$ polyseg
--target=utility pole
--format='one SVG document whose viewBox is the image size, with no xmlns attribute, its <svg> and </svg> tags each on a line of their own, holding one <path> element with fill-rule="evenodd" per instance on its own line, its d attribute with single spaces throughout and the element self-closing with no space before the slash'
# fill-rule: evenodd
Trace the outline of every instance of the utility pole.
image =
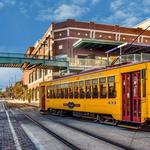
<svg viewBox="0 0 150 150">
<path fill-rule="evenodd" d="M 43 62 L 44 60 L 44 66 L 45 64 L 45 46 L 47 45 L 46 41 L 43 42 L 44 49 L 44 53 L 43 60 L 44 58 Z M 43 67 L 43 83 L 45 79 L 44 77 L 45 73 L 45 69 Z"/>
</svg>

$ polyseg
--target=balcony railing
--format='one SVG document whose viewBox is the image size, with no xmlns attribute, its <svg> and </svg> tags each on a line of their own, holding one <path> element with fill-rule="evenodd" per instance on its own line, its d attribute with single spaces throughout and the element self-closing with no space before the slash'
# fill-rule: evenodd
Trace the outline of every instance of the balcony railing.
<svg viewBox="0 0 150 150">
<path fill-rule="evenodd" d="M 134 54 L 124 55 L 120 56 L 120 57 L 116 63 L 116 64 L 120 63 L 129 62 L 140 62 L 150 60 L 150 54 L 144 53 L 140 53 L 142 54 Z"/>
<path fill-rule="evenodd" d="M 88 59 L 74 58 L 69 58 L 69 66 L 72 67 L 79 67 L 77 68 L 82 67 L 80 68 L 85 67 L 83 68 L 87 67 L 85 68 L 90 68 L 103 67 L 107 65 L 107 58 L 97 59 Z"/>
</svg>

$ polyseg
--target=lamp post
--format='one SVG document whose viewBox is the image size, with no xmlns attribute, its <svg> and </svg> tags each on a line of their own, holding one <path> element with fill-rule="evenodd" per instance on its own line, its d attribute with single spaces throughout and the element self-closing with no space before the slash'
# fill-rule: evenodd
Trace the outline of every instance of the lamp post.
<svg viewBox="0 0 150 150">
<path fill-rule="evenodd" d="M 44 46 L 44 51 L 43 55 L 44 55 L 43 57 L 44 61 L 43 59 L 44 63 L 45 66 L 45 46 L 47 45 L 47 41 L 44 41 L 42 45 Z M 43 67 L 43 83 L 45 79 L 45 77 L 44 79 L 45 69 Z"/>
</svg>

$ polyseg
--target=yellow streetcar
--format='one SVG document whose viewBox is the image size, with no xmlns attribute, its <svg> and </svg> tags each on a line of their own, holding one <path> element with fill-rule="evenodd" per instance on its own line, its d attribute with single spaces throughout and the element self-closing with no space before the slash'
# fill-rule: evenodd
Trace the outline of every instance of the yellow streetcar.
<svg viewBox="0 0 150 150">
<path fill-rule="evenodd" d="M 81 72 L 82 73 L 67 76 L 51 81 L 40 83 L 40 106 L 42 111 L 48 111 L 63 114 L 71 114 L 81 116 L 92 117 L 96 119 L 101 122 L 115 123 L 121 123 L 123 122 L 128 125 L 131 123 L 135 123 L 141 125 L 149 122 L 150 116 L 150 87 L 149 89 L 150 81 L 150 61 L 145 62 L 131 63 L 121 64 L 99 69 L 95 69 L 87 71 Z"/>
</svg>

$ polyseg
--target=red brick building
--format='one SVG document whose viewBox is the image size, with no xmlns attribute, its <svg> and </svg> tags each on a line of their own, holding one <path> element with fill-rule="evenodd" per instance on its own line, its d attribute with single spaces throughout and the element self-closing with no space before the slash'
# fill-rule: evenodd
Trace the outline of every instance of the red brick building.
<svg viewBox="0 0 150 150">
<path fill-rule="evenodd" d="M 99 24 L 92 22 L 83 22 L 69 19 L 62 22 L 54 23 L 53 22 L 47 31 L 41 39 L 32 47 L 27 50 L 26 54 L 39 55 L 44 55 L 50 59 L 57 58 L 66 58 L 66 59 L 70 58 L 70 65 L 73 58 L 74 59 L 89 59 L 93 61 L 98 61 L 101 57 L 106 58 L 105 51 L 106 51 L 115 46 L 125 42 L 130 42 L 134 41 L 137 36 L 143 31 L 141 28 L 134 28 L 122 27 L 117 25 L 113 25 Z M 39 83 L 43 81 L 43 74 L 44 76 L 44 80 L 52 80 L 55 74 L 53 70 L 45 70 L 47 71 L 37 70 L 33 69 L 32 71 L 24 71 L 23 75 L 23 79 L 24 83 L 28 85 L 28 87 L 31 91 L 32 95 L 32 99 L 37 100 L 39 99 L 38 92 L 39 94 Z M 141 35 L 139 36 L 135 42 L 140 43 L 150 44 L 150 31 L 146 31 Z M 80 46 L 73 48 L 75 42 L 84 39 Z M 85 42 L 84 40 L 88 40 L 90 42 Z M 95 66 L 92 63 L 91 66 Z"/>
</svg>

